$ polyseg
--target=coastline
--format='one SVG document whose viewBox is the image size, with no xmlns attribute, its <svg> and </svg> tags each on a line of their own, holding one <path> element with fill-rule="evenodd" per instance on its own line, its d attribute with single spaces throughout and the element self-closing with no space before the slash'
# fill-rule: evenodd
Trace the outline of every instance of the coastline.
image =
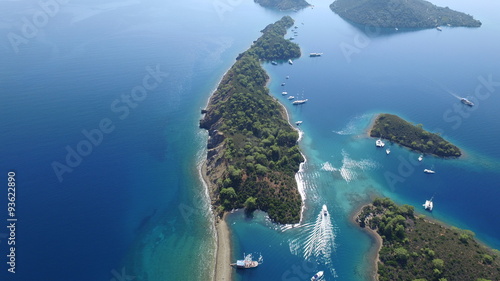
<svg viewBox="0 0 500 281">
<path fill-rule="evenodd" d="M 299 149 L 300 153 L 303 157 L 304 161 L 299 164 L 299 170 L 296 172 L 294 177 L 296 182 L 298 191 L 301 197 L 301 210 L 299 222 L 298 224 L 293 224 L 293 226 L 299 225 L 302 223 L 304 210 L 306 209 L 305 204 L 306 196 L 304 182 L 300 179 L 299 173 L 303 171 L 303 167 L 307 160 L 305 154 Z M 292 128 L 298 132 L 299 136 L 297 143 L 301 142 L 304 132 L 297 127 L 294 127 L 290 120 L 290 116 L 284 104 L 283 104 L 274 96 L 275 101 L 280 104 L 283 110 L 284 110 L 284 114 L 283 118 L 286 119 L 290 126 Z M 266 83 L 266 87 L 269 89 L 268 85 L 269 81 Z"/>
<path fill-rule="evenodd" d="M 230 266 L 232 253 L 231 240 L 231 234 L 228 226 L 226 222 L 226 213 L 224 213 L 222 218 L 218 217 L 212 208 L 212 213 L 214 217 L 214 226 L 216 242 L 215 253 L 215 265 L 212 280 L 215 281 L 223 280 L 226 281 L 232 280 L 232 267 Z M 210 186 L 210 182 L 207 177 L 207 173 L 206 160 L 204 160 L 200 168 L 200 173 L 205 184 L 211 201 L 210 205 L 213 206 L 212 203 L 214 199 L 213 191 Z"/>
<path fill-rule="evenodd" d="M 368 234 L 368 236 L 372 239 L 373 243 L 367 255 L 366 256 L 366 260 L 369 260 L 372 264 L 370 269 L 366 272 L 371 276 L 371 280 L 378 281 L 378 262 L 380 261 L 379 257 L 379 253 L 381 249 L 383 242 L 382 238 L 376 231 L 371 229 L 367 227 L 363 228 L 360 227 L 356 220 L 357 217 L 361 212 L 364 207 L 370 204 L 363 204 L 352 213 L 350 221 L 356 226 L 361 229 Z"/>
</svg>

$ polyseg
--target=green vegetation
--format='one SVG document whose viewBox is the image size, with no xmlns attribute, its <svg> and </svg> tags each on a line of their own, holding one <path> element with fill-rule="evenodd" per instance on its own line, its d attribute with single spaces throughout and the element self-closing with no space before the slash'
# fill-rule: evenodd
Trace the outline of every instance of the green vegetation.
<svg viewBox="0 0 500 281">
<path fill-rule="evenodd" d="M 333 11 L 346 20 L 359 24 L 369 26 L 391 28 L 432 28 L 443 25 L 473 27 L 477 27 L 481 26 L 481 22 L 466 14 L 452 10 L 447 7 L 438 7 L 429 2 L 422 0 L 337 0 L 329 6 Z"/>
<path fill-rule="evenodd" d="M 253 1 L 264 7 L 269 8 L 283 10 L 296 10 L 304 8 L 310 6 L 305 0 L 255 0 Z"/>
<path fill-rule="evenodd" d="M 204 117 L 200 122 L 200 127 L 209 130 L 210 139 L 208 145 L 207 166 L 215 200 L 214 204 L 220 212 L 245 206 L 250 209 L 260 209 L 269 213 L 270 218 L 279 223 L 294 223 L 300 220 L 301 200 L 294 177 L 303 159 L 297 145 L 298 134 L 288 123 L 282 106 L 268 94 L 268 90 L 265 86 L 268 79 L 267 75 L 258 60 L 287 59 L 300 56 L 300 50 L 297 45 L 283 38 L 287 29 L 294 25 L 293 19 L 286 16 L 277 22 L 268 26 L 262 31 L 263 35 L 245 52 L 239 55 L 236 62 L 226 74 L 211 98 Z"/>
<path fill-rule="evenodd" d="M 377 137 L 386 139 L 422 153 L 427 153 L 442 157 L 457 157 L 461 156 L 461 152 L 459 148 L 445 140 L 441 136 L 424 130 L 421 124 L 414 125 L 395 115 L 389 114 L 379 114 L 370 130 L 370 137 Z"/>
<path fill-rule="evenodd" d="M 379 253 L 378 274 L 379 280 L 425 280 L 429 281 L 436 280 L 500 280 L 500 257 L 497 251 L 489 249 L 477 243 L 474 239 L 471 231 L 448 228 L 436 223 L 431 222 L 419 216 L 414 216 L 414 208 L 408 205 L 398 206 L 388 198 L 376 198 L 372 204 L 364 207 L 357 217 L 357 221 L 361 227 L 366 227 L 374 230 L 383 238 L 383 243 Z M 468 238 L 464 241 L 460 238 L 464 233 Z"/>
</svg>

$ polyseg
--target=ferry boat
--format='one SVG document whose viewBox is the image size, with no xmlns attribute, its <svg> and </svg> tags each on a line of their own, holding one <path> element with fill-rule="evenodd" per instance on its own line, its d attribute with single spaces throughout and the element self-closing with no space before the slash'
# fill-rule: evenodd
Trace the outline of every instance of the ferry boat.
<svg viewBox="0 0 500 281">
<path fill-rule="evenodd" d="M 422 154 L 418 157 L 418 161 L 421 162 L 423 159 L 423 154 Z"/>
<path fill-rule="evenodd" d="M 424 169 L 424 173 L 430 174 L 434 174 L 436 172 L 430 169 Z"/>
<path fill-rule="evenodd" d="M 376 147 L 384 147 L 385 145 L 385 143 L 379 138 L 380 139 L 376 140 Z"/>
<path fill-rule="evenodd" d="M 461 98 L 460 101 L 464 104 L 470 106 L 474 106 L 474 103 L 469 100 L 466 98 Z"/>
<path fill-rule="evenodd" d="M 317 272 L 312 278 L 311 276 L 311 281 L 316 281 L 320 279 L 324 274 L 324 272 L 322 271 Z"/>
<path fill-rule="evenodd" d="M 291 100 L 295 98 L 294 96 L 290 96 L 289 95 L 288 100 Z"/>
<path fill-rule="evenodd" d="M 318 57 L 324 54 L 322 53 L 310 53 L 309 56 L 312 57 Z"/>
<path fill-rule="evenodd" d="M 293 101 L 292 105 L 293 104 L 294 105 L 298 105 L 306 103 L 308 100 L 309 99 L 305 99 L 303 100 L 299 100 Z"/>
<path fill-rule="evenodd" d="M 282 95 L 287 95 L 288 94 L 285 90 L 284 92 L 283 90 Z"/>
<path fill-rule="evenodd" d="M 254 268 L 258 266 L 260 264 L 256 261 L 254 261 L 250 259 L 246 259 L 242 260 L 237 260 L 237 262 L 235 263 L 230 264 L 230 265 L 240 269 L 245 269 Z"/>
<path fill-rule="evenodd" d="M 290 59 L 289 58 L 288 63 L 291 65 L 293 65 L 293 61 Z"/>
<path fill-rule="evenodd" d="M 434 210 L 433 209 L 433 205 L 432 198 L 428 200 L 426 200 L 426 201 L 423 205 L 424 209 L 430 211 Z"/>
</svg>

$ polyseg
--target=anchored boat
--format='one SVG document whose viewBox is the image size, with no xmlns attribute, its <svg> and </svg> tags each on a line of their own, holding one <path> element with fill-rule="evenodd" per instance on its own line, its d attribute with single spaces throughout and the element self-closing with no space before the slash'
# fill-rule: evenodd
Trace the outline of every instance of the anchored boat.
<svg viewBox="0 0 500 281">
<path fill-rule="evenodd" d="M 430 198 L 432 199 L 427 200 L 426 201 L 423 205 L 424 209 L 430 211 L 434 210 L 433 209 L 433 204 L 432 200 L 434 198 Z"/>
</svg>

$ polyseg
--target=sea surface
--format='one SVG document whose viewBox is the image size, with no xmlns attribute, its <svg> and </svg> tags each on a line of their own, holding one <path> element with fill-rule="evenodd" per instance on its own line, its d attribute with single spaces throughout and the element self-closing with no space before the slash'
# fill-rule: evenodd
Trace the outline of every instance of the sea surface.
<svg viewBox="0 0 500 281">
<path fill-rule="evenodd" d="M 499 2 L 487 0 L 473 2 L 440 0 L 436 4 L 472 14 L 484 24 L 478 29 L 443 27 L 443 30 L 378 30 L 352 26 L 329 10 L 327 1 L 310 1 L 315 7 L 289 13 L 265 10 L 252 1 L 81 1 L 75 0 L 44 6 L 37 1 L 0 1 L 0 185 L 0 268 L 0 280 L 133 280 L 148 281 L 189 279 L 210 280 L 214 264 L 215 236 L 205 187 L 199 177 L 199 165 L 205 156 L 206 132 L 197 127 L 208 98 L 238 54 L 246 50 L 268 24 L 288 13 L 296 20 L 297 41 L 304 55 L 293 64 L 263 65 L 271 77 L 270 92 L 287 107 L 291 122 L 302 120 L 300 146 L 307 160 L 296 177 L 306 193 L 302 224 L 283 227 L 270 222 L 265 213 L 257 212 L 249 219 L 239 210 L 228 216 L 234 246 L 233 259 L 249 254 L 262 262 L 258 269 L 235 272 L 236 280 L 307 280 L 319 270 L 325 271 L 325 280 L 366 280 L 369 275 L 372 239 L 350 221 L 354 210 L 374 196 L 389 196 L 398 203 L 413 205 L 419 211 L 424 200 L 434 197 L 435 211 L 425 215 L 475 232 L 477 239 L 500 250 L 500 181 L 500 124 L 500 77 Z M 366 130 L 375 115 L 382 112 L 394 113 L 431 131 L 438 132 L 464 150 L 464 158 L 444 160 L 425 155 L 423 162 L 416 161 L 418 154 L 390 143 L 391 155 L 375 148 L 374 139 L 366 137 Z M 16 274 L 8 273 L 7 175 L 10 170 L 16 173 Z M 302 106 L 293 106 L 281 92 L 310 100 Z M 477 105 L 467 109 L 456 97 L 469 96 Z M 309 52 L 324 52 L 322 57 L 308 58 Z M 434 168 L 436 175 L 423 174 L 423 168 Z M 329 209 L 327 217 L 321 214 L 323 204 Z"/>
</svg>

